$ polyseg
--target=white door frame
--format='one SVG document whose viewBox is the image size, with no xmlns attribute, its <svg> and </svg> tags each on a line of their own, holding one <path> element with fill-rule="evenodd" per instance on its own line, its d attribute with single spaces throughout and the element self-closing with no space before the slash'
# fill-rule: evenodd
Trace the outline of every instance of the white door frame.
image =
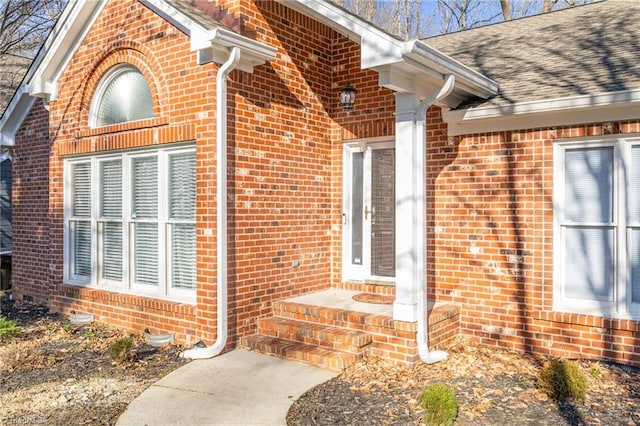
<svg viewBox="0 0 640 426">
<path fill-rule="evenodd" d="M 362 176 L 363 180 L 363 209 L 372 207 L 371 192 L 371 164 L 370 157 L 365 154 L 373 149 L 395 148 L 395 142 L 393 137 L 382 137 L 365 139 L 351 140 L 343 144 L 343 239 L 343 281 L 361 281 L 370 280 L 396 282 L 394 277 L 375 276 L 371 274 L 371 213 L 367 212 L 367 219 L 363 218 L 362 223 L 362 258 L 360 264 L 353 264 L 352 259 L 352 250 L 353 222 L 354 208 L 352 201 L 352 192 L 353 172 L 352 161 L 354 153 L 365 153 Z M 364 210 L 359 214 L 365 214 Z M 390 256 L 396 256 L 393 252 Z"/>
</svg>

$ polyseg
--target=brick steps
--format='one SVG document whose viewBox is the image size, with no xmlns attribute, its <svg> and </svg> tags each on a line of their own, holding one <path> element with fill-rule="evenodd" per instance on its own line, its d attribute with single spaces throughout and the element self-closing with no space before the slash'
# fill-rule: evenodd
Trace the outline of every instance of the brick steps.
<svg viewBox="0 0 640 426">
<path fill-rule="evenodd" d="M 277 356 L 281 358 L 289 359 L 332 370 L 339 371 L 355 363 L 363 355 L 358 355 L 323 347 L 280 338 L 257 334 L 241 339 L 242 345 L 248 349 L 271 355 Z"/>
<path fill-rule="evenodd" d="M 257 334 L 242 338 L 240 344 L 248 349 L 325 368 L 339 371 L 353 364 L 370 351 L 374 339 L 373 334 L 366 330 L 368 325 L 373 325 L 377 331 L 382 323 L 389 328 L 393 321 L 387 316 L 359 312 L 343 309 L 285 301 L 276 301 L 272 306 L 273 316 L 258 319 Z"/>
<path fill-rule="evenodd" d="M 387 314 L 361 312 L 348 309 L 310 304 L 311 297 L 304 300 L 281 300 L 273 303 L 271 316 L 259 319 L 257 325 L 257 334 L 240 338 L 240 346 L 252 350 L 325 368 L 339 371 L 353 364 L 367 354 L 375 355 L 405 363 L 412 363 L 418 361 L 416 336 L 417 324 L 397 321 Z M 429 315 L 430 344 L 432 348 L 440 348 L 459 334 L 459 308 L 454 305 L 442 305 L 430 310 Z M 339 302 L 339 306 L 347 306 Z"/>
<path fill-rule="evenodd" d="M 315 323 L 354 330 L 366 330 L 367 326 L 372 326 L 393 329 L 393 321 L 390 316 L 375 314 L 322 306 L 294 303 L 285 300 L 272 303 L 272 308 L 274 315 L 280 317 Z"/>
<path fill-rule="evenodd" d="M 258 334 L 290 340 L 312 345 L 325 347 L 354 354 L 358 354 L 362 352 L 364 347 L 372 342 L 372 336 L 362 332 L 335 327 L 327 326 L 320 324 L 275 317 L 269 317 L 258 320 Z"/>
</svg>

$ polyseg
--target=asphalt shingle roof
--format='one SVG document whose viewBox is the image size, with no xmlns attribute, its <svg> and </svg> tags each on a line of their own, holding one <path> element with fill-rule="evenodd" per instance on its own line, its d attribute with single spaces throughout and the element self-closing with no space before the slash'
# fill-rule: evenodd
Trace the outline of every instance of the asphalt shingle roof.
<svg viewBox="0 0 640 426">
<path fill-rule="evenodd" d="M 607 0 L 601 2 L 465 31 L 424 39 L 426 43 L 444 53 L 496 81 L 500 87 L 498 95 L 486 101 L 477 101 L 463 106 L 479 107 L 505 105 L 522 102 L 560 98 L 633 89 L 640 89 L 640 0 Z"/>
</svg>

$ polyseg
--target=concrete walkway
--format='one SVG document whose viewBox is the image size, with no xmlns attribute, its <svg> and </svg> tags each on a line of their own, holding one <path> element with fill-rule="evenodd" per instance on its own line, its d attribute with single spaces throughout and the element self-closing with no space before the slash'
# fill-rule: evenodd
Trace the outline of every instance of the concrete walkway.
<svg viewBox="0 0 640 426">
<path fill-rule="evenodd" d="M 309 389 L 334 377 L 339 373 L 240 349 L 206 360 L 194 360 L 174 371 L 154 384 L 133 401 L 119 419 L 117 425 L 123 426 L 136 425 L 187 425 L 191 426 L 212 425 L 286 425 L 286 414 L 293 402 Z"/>
</svg>

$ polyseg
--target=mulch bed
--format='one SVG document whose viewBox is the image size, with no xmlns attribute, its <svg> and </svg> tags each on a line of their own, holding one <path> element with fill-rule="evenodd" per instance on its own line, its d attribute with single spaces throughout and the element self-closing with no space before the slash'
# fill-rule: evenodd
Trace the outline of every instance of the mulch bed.
<svg viewBox="0 0 640 426">
<path fill-rule="evenodd" d="M 616 365 L 591 362 L 579 362 L 580 366 L 587 378 L 589 389 L 585 402 L 565 401 L 557 404 L 537 387 L 537 374 L 545 360 L 523 354 L 490 349 L 462 341 L 449 349 L 450 357 L 441 363 L 430 365 L 419 363 L 414 366 L 401 366 L 373 357 L 366 358 L 334 379 L 306 392 L 290 409 L 287 420 L 288 425 L 406 425 L 422 423 L 423 413 L 417 402 L 418 394 L 430 383 L 440 382 L 453 386 L 459 405 L 459 410 L 455 425 L 640 425 L 640 371 Z"/>
<path fill-rule="evenodd" d="M 460 407 L 455 425 L 640 425 L 640 371 L 622 366 L 591 362 L 579 362 L 587 378 L 589 389 L 585 401 L 556 403 L 537 387 L 537 375 L 544 361 L 525 354 L 496 350 L 460 341 L 448 349 L 451 357 L 433 366 L 419 363 L 413 366 L 398 365 L 375 357 L 369 357 L 346 370 L 339 376 L 309 391 L 293 404 L 287 418 L 288 425 L 421 425 L 423 414 L 417 402 L 418 394 L 430 383 L 441 382 L 453 386 Z M 150 347 L 138 336 L 134 336 L 133 359 L 123 364 L 115 364 L 109 359 L 108 348 L 114 341 L 128 335 L 100 324 L 71 328 L 67 319 L 47 312 L 46 308 L 30 304 L 2 302 L 1 315 L 17 322 L 22 329 L 20 335 L 0 345 L 0 424 L 113 424 L 129 403 L 148 386 L 186 361 L 178 357 L 179 347 L 171 345 L 161 349 Z"/>
</svg>

